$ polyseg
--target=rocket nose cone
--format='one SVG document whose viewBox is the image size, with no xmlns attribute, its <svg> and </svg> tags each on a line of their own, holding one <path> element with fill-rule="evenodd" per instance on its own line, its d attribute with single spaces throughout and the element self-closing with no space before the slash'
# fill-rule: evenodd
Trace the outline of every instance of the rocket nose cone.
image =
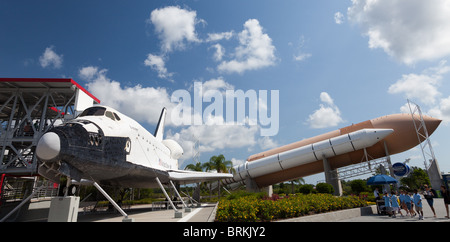
<svg viewBox="0 0 450 242">
<path fill-rule="evenodd" d="M 373 145 L 378 142 L 382 140 L 386 137 L 393 133 L 395 131 L 392 129 L 364 129 L 363 131 L 365 134 L 364 143 L 365 141 L 365 146 L 368 147 Z"/>
<path fill-rule="evenodd" d="M 44 161 L 48 161 L 53 159 L 57 157 L 59 155 L 61 148 L 60 140 L 59 135 L 53 132 L 46 132 L 40 139 L 37 145 L 36 150 L 36 154 L 38 158 Z"/>
<path fill-rule="evenodd" d="M 430 135 L 435 131 L 442 121 L 442 120 L 423 115 L 423 119 L 425 123 L 429 136 Z"/>
<path fill-rule="evenodd" d="M 381 140 L 382 139 L 383 139 L 395 131 L 392 129 L 373 129 L 372 131 L 374 136 L 376 136 L 376 138 Z"/>
</svg>

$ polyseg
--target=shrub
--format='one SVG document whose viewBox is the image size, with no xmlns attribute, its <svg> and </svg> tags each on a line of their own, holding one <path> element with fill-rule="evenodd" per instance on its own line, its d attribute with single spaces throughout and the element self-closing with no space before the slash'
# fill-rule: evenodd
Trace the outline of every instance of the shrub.
<svg viewBox="0 0 450 242">
<path fill-rule="evenodd" d="M 295 196 L 291 196 L 276 200 L 272 199 L 260 199 L 255 196 L 246 196 L 231 200 L 223 199 L 220 200 L 216 213 L 216 221 L 223 222 L 246 222 L 269 221 L 280 219 L 296 217 L 307 215 L 313 213 L 319 213 L 332 211 L 342 209 L 361 207 L 365 206 L 366 202 L 355 196 L 343 197 L 336 197 L 329 194 L 309 194 L 307 195 L 299 194 Z"/>
<path fill-rule="evenodd" d="M 368 191 L 368 186 L 367 188 L 366 182 L 365 180 L 357 179 L 350 182 L 350 186 L 353 192 L 357 194 L 361 194 L 360 193 Z"/>
<path fill-rule="evenodd" d="M 309 184 L 303 184 L 305 185 L 301 185 L 299 188 L 299 192 L 303 194 L 308 194 L 312 193 L 314 189 L 313 185 Z"/>
<path fill-rule="evenodd" d="M 327 183 L 319 183 L 316 185 L 316 189 L 318 193 L 332 194 L 334 193 L 334 189 L 333 186 Z"/>
</svg>

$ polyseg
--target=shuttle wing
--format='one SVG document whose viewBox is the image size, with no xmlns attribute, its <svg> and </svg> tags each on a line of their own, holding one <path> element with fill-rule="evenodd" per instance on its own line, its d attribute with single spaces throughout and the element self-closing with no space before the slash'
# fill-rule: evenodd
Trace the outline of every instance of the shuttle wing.
<svg viewBox="0 0 450 242">
<path fill-rule="evenodd" d="M 220 173 L 198 172 L 194 171 L 178 170 L 171 170 L 173 171 L 168 171 L 170 180 L 189 183 L 194 183 L 198 182 L 211 181 L 229 178 L 233 178 L 233 175 L 228 173 Z"/>
</svg>

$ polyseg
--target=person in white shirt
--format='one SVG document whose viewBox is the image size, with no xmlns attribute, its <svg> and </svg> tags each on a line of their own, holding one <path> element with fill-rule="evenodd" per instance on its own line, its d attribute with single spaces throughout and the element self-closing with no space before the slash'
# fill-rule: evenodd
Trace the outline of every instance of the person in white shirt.
<svg viewBox="0 0 450 242">
<path fill-rule="evenodd" d="M 380 199 L 380 195 L 378 189 L 379 188 L 375 188 L 374 193 L 375 200 L 379 200 Z"/>
</svg>

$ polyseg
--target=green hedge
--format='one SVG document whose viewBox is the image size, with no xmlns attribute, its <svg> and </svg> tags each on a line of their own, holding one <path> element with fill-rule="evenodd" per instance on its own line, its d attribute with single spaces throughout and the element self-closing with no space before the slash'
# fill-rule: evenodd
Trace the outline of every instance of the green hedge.
<svg viewBox="0 0 450 242">
<path fill-rule="evenodd" d="M 363 200 L 355 196 L 341 197 L 336 197 L 329 194 L 296 194 L 295 196 L 291 196 L 279 199 L 263 199 L 253 196 L 247 196 L 229 200 L 227 199 L 220 199 L 216 213 L 216 221 L 221 222 L 248 222 L 269 221 L 281 219 L 297 217 L 315 213 L 320 213 L 332 211 L 366 206 L 367 203 Z"/>
</svg>

